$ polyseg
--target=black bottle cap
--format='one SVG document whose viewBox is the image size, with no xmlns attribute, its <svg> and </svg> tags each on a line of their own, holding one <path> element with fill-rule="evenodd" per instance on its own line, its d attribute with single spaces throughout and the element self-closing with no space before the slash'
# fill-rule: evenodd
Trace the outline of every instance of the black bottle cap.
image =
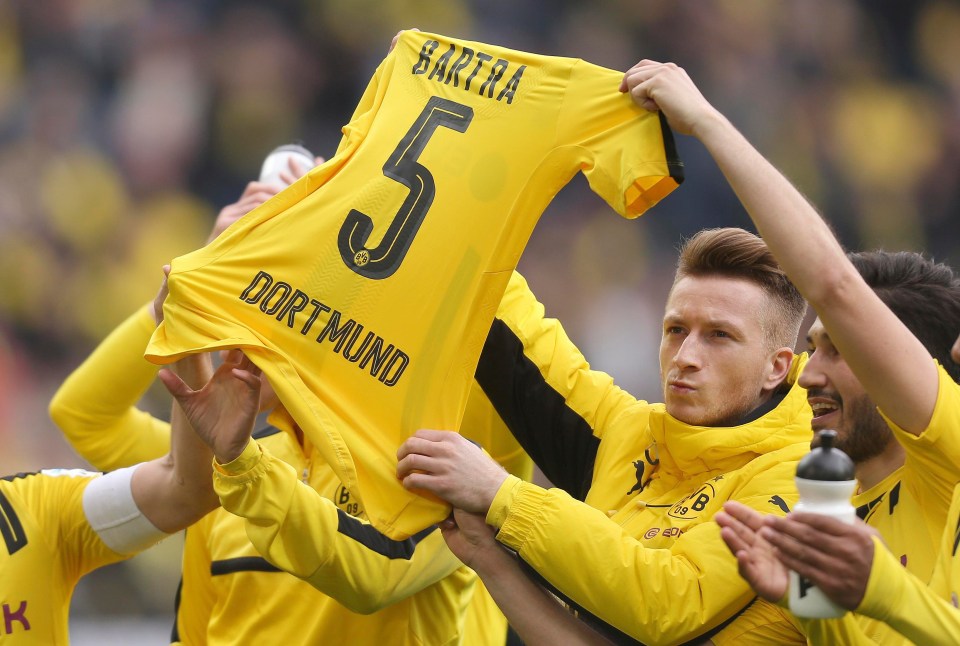
<svg viewBox="0 0 960 646">
<path fill-rule="evenodd" d="M 796 477 L 810 480 L 829 481 L 846 481 L 855 479 L 854 463 L 843 451 L 833 447 L 837 434 L 835 430 L 826 429 L 819 433 L 821 446 L 812 450 L 799 461 Z"/>
</svg>

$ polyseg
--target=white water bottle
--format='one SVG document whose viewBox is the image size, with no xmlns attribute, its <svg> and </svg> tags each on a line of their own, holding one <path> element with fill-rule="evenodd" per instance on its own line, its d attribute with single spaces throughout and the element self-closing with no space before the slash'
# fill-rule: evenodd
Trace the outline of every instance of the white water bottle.
<svg viewBox="0 0 960 646">
<path fill-rule="evenodd" d="M 852 525 L 856 518 L 856 511 L 850 501 L 856 487 L 853 462 L 844 452 L 833 447 L 837 431 L 823 429 L 820 433 L 821 446 L 812 450 L 799 462 L 795 481 L 800 497 L 793 510 L 827 515 Z M 789 608 L 795 616 L 809 618 L 832 618 L 844 616 L 846 610 L 832 601 L 810 581 L 791 571 L 789 586 Z"/>
<path fill-rule="evenodd" d="M 260 182 L 286 187 L 286 183 L 280 176 L 280 172 L 291 173 L 289 161 L 292 157 L 305 169 L 312 169 L 316 164 L 315 157 L 309 150 L 298 144 L 287 144 L 278 147 L 270 152 L 263 162 L 259 178 Z"/>
</svg>

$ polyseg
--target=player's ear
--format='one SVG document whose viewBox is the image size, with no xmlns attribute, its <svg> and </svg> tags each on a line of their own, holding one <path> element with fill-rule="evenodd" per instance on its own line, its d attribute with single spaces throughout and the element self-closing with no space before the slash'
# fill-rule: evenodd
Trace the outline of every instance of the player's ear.
<svg viewBox="0 0 960 646">
<path fill-rule="evenodd" d="M 788 375 L 794 358 L 794 354 L 791 348 L 783 347 L 775 351 L 771 357 L 767 376 L 764 385 L 764 390 L 772 390 L 778 387 Z"/>
</svg>

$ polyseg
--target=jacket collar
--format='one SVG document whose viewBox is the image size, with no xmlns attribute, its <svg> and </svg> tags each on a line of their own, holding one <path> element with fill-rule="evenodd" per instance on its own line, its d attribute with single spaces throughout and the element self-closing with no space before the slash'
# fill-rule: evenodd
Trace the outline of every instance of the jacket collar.
<svg viewBox="0 0 960 646">
<path fill-rule="evenodd" d="M 650 427 L 657 447 L 661 470 L 690 475 L 703 472 L 726 471 L 738 468 L 759 456 L 793 444 L 804 442 L 809 444 L 812 436 L 811 423 L 812 413 L 806 400 L 806 390 L 797 384 L 797 379 L 807 359 L 806 353 L 795 356 L 785 383 L 789 388 L 777 406 L 760 416 L 737 426 L 713 427 L 689 425 L 674 418 L 659 406 L 651 410 Z"/>
</svg>

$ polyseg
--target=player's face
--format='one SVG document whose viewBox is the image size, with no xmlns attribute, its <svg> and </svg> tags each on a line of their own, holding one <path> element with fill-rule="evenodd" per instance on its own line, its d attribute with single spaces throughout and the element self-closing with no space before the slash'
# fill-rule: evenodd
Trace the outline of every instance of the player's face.
<svg viewBox="0 0 960 646">
<path fill-rule="evenodd" d="M 799 378 L 799 384 L 807 389 L 807 399 L 813 411 L 812 427 L 815 433 L 812 447 L 820 446 L 819 430 L 832 429 L 838 433 L 834 445 L 848 454 L 856 464 L 880 454 L 893 439 L 892 432 L 877 411 L 875 404 L 832 343 L 826 331 L 818 319 L 811 327 L 807 336 L 810 357 Z"/>
<path fill-rule="evenodd" d="M 723 426 L 735 424 L 761 403 L 772 371 L 775 351 L 769 348 L 764 333 L 762 319 L 768 308 L 769 298 L 761 287 L 745 280 L 725 277 L 698 277 L 686 276 L 675 284 L 667 300 L 660 349 L 660 372 L 666 410 L 673 417 L 688 424 L 704 426 Z"/>
<path fill-rule="evenodd" d="M 951 350 L 951 357 L 954 362 L 960 364 L 960 337 L 959 335 L 953 346 Z"/>
</svg>

